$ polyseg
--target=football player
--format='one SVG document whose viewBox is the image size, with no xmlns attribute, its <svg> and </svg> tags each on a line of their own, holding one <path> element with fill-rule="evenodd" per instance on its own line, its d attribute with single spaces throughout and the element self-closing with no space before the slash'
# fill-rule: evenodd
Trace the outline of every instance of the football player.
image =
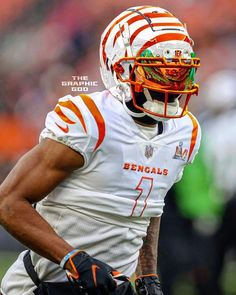
<svg viewBox="0 0 236 295">
<path fill-rule="evenodd" d="M 54 109 L 47 115 L 45 128 L 41 134 L 39 144 L 21 158 L 0 188 L 0 221 L 4 228 L 31 250 L 22 252 L 7 272 L 2 281 L 1 288 L 2 295 L 65 294 L 135 294 L 127 279 L 136 271 L 135 285 L 137 294 L 162 294 L 157 272 L 157 245 L 160 220 L 164 204 L 164 197 L 173 184 L 180 179 L 185 166 L 192 162 L 199 147 L 201 134 L 199 124 L 195 118 L 187 109 L 190 96 L 198 93 L 198 86 L 194 81 L 196 71 L 200 64 L 193 51 L 193 42 L 183 24 L 173 15 L 165 9 L 149 6 L 140 6 L 127 9 L 115 18 L 102 33 L 100 49 L 101 74 L 106 90 L 88 95 L 81 94 L 75 97 L 68 95 L 59 99 Z M 118 279 L 127 281 L 120 284 Z M 37 204 L 35 209 L 31 204 Z"/>
</svg>

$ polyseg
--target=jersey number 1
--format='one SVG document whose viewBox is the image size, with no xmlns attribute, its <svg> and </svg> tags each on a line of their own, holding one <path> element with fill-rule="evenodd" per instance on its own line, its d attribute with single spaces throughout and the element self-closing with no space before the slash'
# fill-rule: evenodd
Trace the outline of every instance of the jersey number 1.
<svg viewBox="0 0 236 295">
<path fill-rule="evenodd" d="M 138 196 L 135 201 L 135 203 L 132 210 L 131 216 L 142 216 L 143 213 L 147 205 L 147 200 L 152 190 L 153 186 L 153 178 L 143 176 L 140 180 L 136 188 L 134 188 L 140 192 Z"/>
</svg>

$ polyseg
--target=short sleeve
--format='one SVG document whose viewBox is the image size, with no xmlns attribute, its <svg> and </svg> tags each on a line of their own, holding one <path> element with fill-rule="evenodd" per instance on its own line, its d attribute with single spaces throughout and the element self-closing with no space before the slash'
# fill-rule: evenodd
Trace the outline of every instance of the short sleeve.
<svg viewBox="0 0 236 295">
<path fill-rule="evenodd" d="M 182 178 L 183 176 L 184 169 L 183 167 L 177 175 L 176 180 L 175 178 L 175 183 L 179 182 Z"/>
<path fill-rule="evenodd" d="M 45 125 L 45 129 L 41 132 L 40 136 L 40 140 L 45 138 L 49 138 L 55 140 L 68 146 L 74 150 L 82 154 L 85 160 L 85 165 L 90 161 L 91 156 L 94 151 L 97 140 L 97 133 L 96 126 L 94 126 L 93 117 L 90 110 L 85 102 L 81 96 L 74 97 L 70 95 L 64 97 L 59 99 L 58 102 L 53 111 L 49 112 L 46 118 Z"/>
</svg>

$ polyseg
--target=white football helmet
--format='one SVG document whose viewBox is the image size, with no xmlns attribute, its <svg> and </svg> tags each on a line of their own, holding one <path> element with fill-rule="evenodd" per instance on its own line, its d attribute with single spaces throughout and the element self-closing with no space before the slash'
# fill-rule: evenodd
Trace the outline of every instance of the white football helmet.
<svg viewBox="0 0 236 295">
<path fill-rule="evenodd" d="M 117 98 L 122 101 L 128 112 L 135 117 L 141 117 L 147 115 L 156 120 L 163 120 L 182 117 L 186 112 L 188 103 L 191 95 L 198 93 L 198 85 L 194 83 L 195 73 L 200 64 L 199 58 L 196 58 L 192 48 L 193 42 L 188 33 L 185 26 L 174 16 L 169 12 L 162 8 L 149 6 L 140 6 L 127 9 L 115 18 L 107 27 L 101 37 L 100 52 L 101 74 L 105 87 Z M 136 111 L 133 111 L 126 105 L 131 101 Z"/>
</svg>

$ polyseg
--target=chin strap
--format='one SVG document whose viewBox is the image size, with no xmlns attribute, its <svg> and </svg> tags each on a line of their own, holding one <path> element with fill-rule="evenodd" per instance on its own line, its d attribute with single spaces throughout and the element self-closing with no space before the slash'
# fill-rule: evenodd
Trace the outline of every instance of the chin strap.
<svg viewBox="0 0 236 295">
<path fill-rule="evenodd" d="M 128 114 L 132 116 L 132 117 L 139 118 L 143 117 L 146 115 L 143 111 L 142 113 L 137 113 L 132 111 L 127 107 L 126 102 L 124 97 L 122 102 L 124 107 L 124 108 Z"/>
<path fill-rule="evenodd" d="M 144 94 L 147 100 L 143 105 L 143 106 L 146 110 L 151 111 L 158 114 L 163 114 L 164 116 L 165 108 L 165 103 L 161 101 L 153 100 L 148 89 L 144 88 Z M 177 114 L 179 109 L 179 103 L 178 96 L 175 101 L 167 104 L 167 108 L 166 112 L 167 116 L 173 116 Z M 144 113 L 148 116 L 156 120 L 161 121 L 166 121 L 169 119 L 167 118 L 161 117 L 147 113 Z"/>
<path fill-rule="evenodd" d="M 144 94 L 147 100 L 143 105 L 144 109 L 146 109 L 155 113 L 164 115 L 165 109 L 165 103 L 161 101 L 153 100 L 150 93 L 148 89 L 144 88 Z M 165 122 L 169 120 L 169 118 L 161 117 L 157 115 L 153 115 L 146 112 L 142 112 L 140 113 L 132 111 L 127 105 L 125 95 L 122 95 L 122 101 L 124 108 L 128 114 L 135 118 L 142 118 L 146 116 L 148 116 L 156 121 Z M 180 109 L 178 97 L 177 97 L 175 101 L 167 104 L 167 110 L 166 114 L 169 116 L 173 116 L 177 114 Z"/>
</svg>

